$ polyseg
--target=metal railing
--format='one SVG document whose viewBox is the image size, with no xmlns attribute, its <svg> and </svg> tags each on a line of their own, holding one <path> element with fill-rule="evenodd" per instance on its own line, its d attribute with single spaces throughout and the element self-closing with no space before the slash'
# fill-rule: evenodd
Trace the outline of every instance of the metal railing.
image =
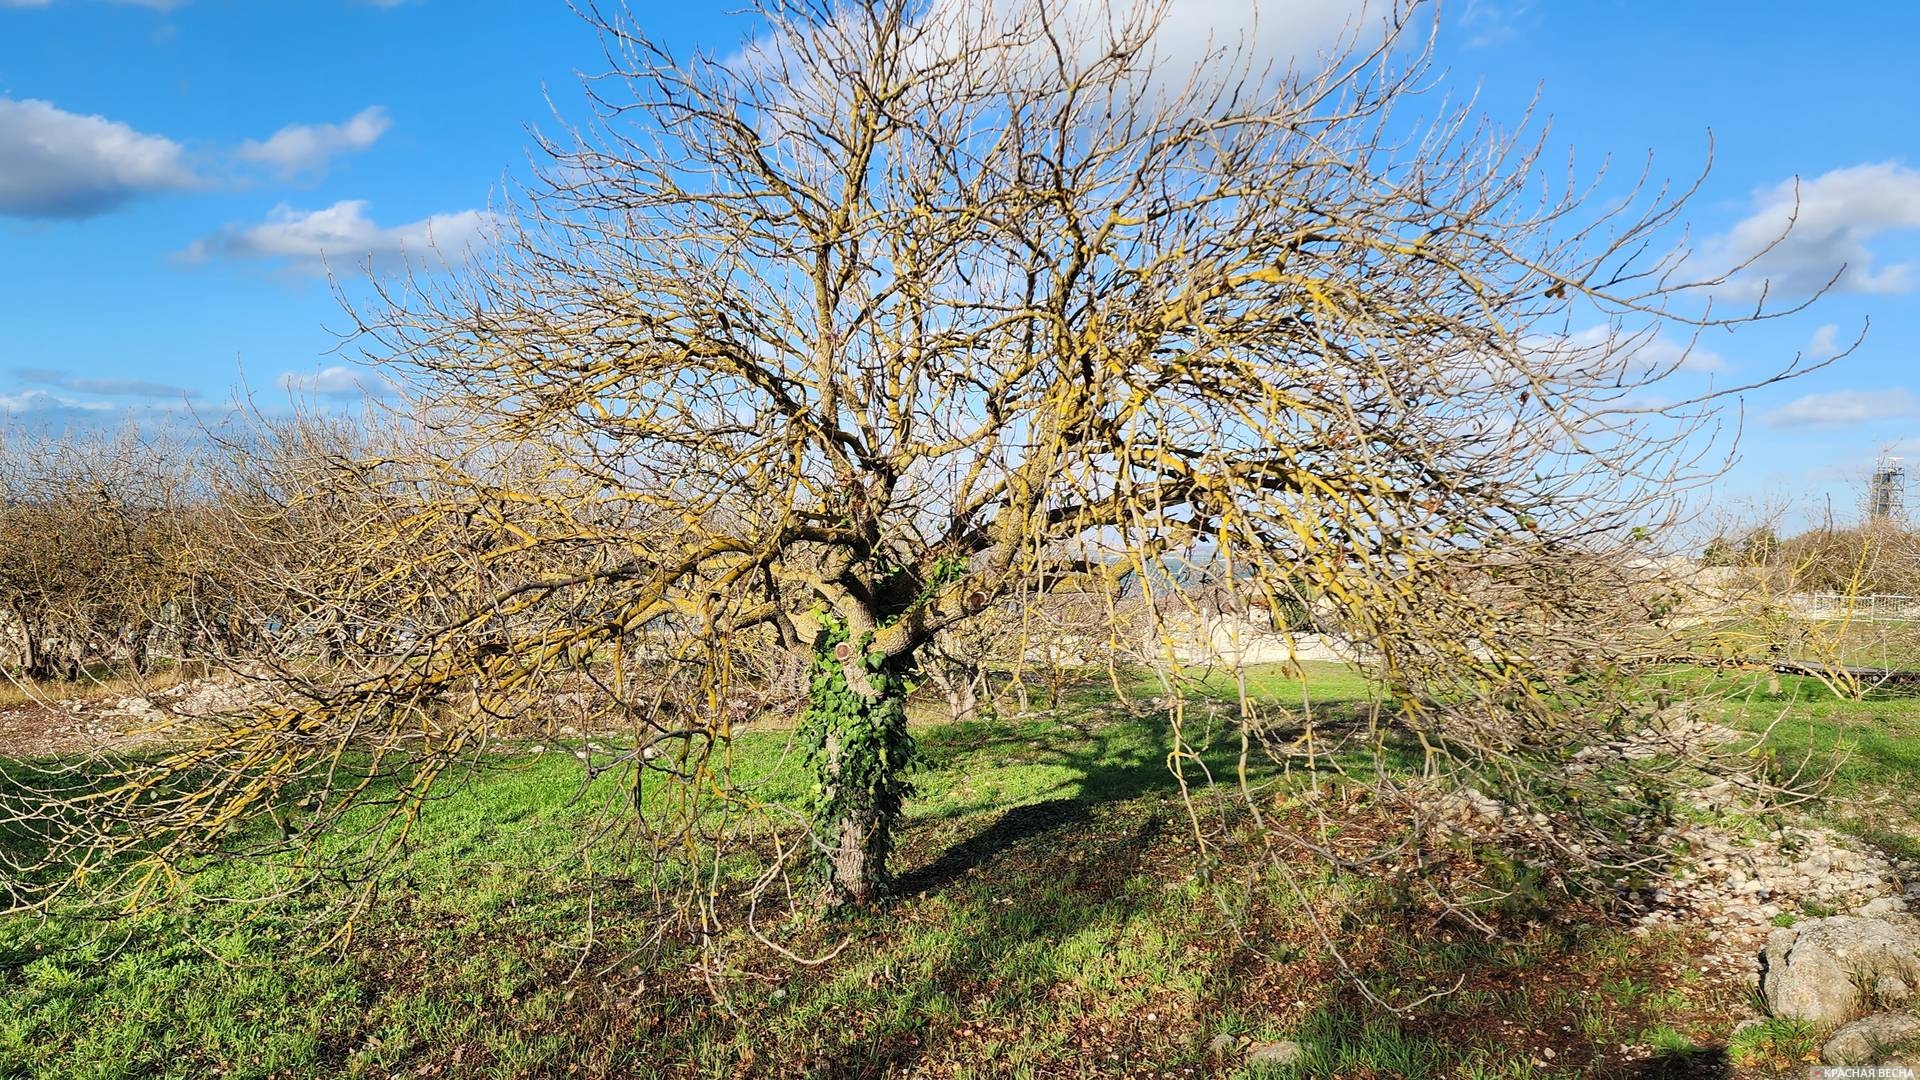
<svg viewBox="0 0 1920 1080">
<path fill-rule="evenodd" d="M 1828 619 L 1849 618 L 1866 621 L 1891 621 L 1920 620 L 1920 596 L 1897 594 L 1875 594 L 1853 595 L 1838 593 L 1801 593 L 1788 597 L 1788 607 L 1798 616 Z"/>
</svg>

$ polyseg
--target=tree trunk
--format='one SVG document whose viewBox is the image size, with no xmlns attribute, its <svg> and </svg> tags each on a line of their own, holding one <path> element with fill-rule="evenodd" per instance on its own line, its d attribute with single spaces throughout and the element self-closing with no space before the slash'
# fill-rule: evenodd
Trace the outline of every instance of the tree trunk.
<svg viewBox="0 0 1920 1080">
<path fill-rule="evenodd" d="M 844 662 L 832 654 L 837 642 L 823 644 L 810 683 L 807 722 L 816 746 L 815 758 L 821 796 L 815 817 L 815 832 L 823 848 L 829 905 L 866 903 L 884 889 L 893 835 L 911 788 L 904 777 L 914 748 L 906 727 L 904 664 L 889 659 L 875 671 L 864 666 L 864 658 Z"/>
<path fill-rule="evenodd" d="M 947 694 L 951 718 L 954 723 L 972 722 L 979 718 L 979 703 L 976 689 L 977 671 L 963 666 L 959 673 L 950 679 Z"/>
<path fill-rule="evenodd" d="M 128 646 L 129 662 L 136 675 L 143 676 L 149 671 L 149 644 L 151 632 L 149 627 L 142 627 L 133 633 Z"/>
<path fill-rule="evenodd" d="M 47 677 L 43 670 L 43 655 L 35 628 L 23 620 L 21 624 L 22 643 L 21 652 L 22 670 L 27 679 L 37 681 Z"/>
<path fill-rule="evenodd" d="M 80 675 L 80 664 L 67 648 L 54 649 L 42 642 L 37 642 L 31 647 L 25 673 L 29 679 L 38 682 L 78 682 Z"/>
<path fill-rule="evenodd" d="M 979 717 L 979 704 L 976 688 L 978 668 L 968 663 L 945 658 L 924 665 L 927 675 L 945 696 L 949 706 L 950 719 L 957 723 L 974 721 Z"/>
<path fill-rule="evenodd" d="M 82 673 L 79 653 L 70 640 L 63 636 L 31 625 L 23 624 L 23 672 L 28 679 L 38 682 L 78 682 Z"/>
<path fill-rule="evenodd" d="M 891 823 L 883 822 L 870 800 L 847 808 L 837 822 L 838 833 L 829 837 L 832 846 L 829 865 L 828 902 L 833 905 L 866 903 L 884 886 L 887 850 L 875 841 L 884 835 Z"/>
</svg>

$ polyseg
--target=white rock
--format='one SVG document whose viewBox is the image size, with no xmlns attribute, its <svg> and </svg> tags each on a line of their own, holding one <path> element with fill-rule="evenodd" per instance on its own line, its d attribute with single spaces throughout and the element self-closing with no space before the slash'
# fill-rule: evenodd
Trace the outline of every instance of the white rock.
<svg viewBox="0 0 1920 1080">
<path fill-rule="evenodd" d="M 1909 982 L 1920 975 L 1920 924 L 1906 916 L 1895 915 L 1882 918 L 1838 916 L 1774 930 L 1768 937 L 1762 954 L 1761 991 L 1773 1015 L 1823 1024 L 1842 1024 L 1862 1006 L 1862 987 L 1871 986 L 1885 974 Z"/>
<path fill-rule="evenodd" d="M 1894 897 L 1884 896 L 1872 900 L 1859 907 L 1856 913 L 1863 917 L 1874 918 L 1904 911 L 1906 907 L 1904 901 Z"/>
<path fill-rule="evenodd" d="M 1305 1048 L 1299 1043 L 1292 1040 L 1280 1040 L 1275 1042 L 1259 1044 L 1250 1048 L 1245 1059 L 1248 1064 L 1266 1064 L 1283 1066 L 1296 1064 L 1305 1057 Z"/>
<path fill-rule="evenodd" d="M 1887 1013 L 1858 1020 L 1841 1028 L 1830 1038 L 1821 1051 L 1821 1060 L 1828 1065 L 1893 1064 L 1884 1059 L 1888 1051 L 1911 1046 L 1920 1040 L 1920 1017 L 1910 1013 Z"/>
</svg>

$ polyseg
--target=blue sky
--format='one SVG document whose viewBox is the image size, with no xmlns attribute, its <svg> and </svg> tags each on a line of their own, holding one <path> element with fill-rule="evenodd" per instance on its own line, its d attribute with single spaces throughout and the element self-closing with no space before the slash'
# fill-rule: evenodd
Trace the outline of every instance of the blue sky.
<svg viewBox="0 0 1920 1080">
<path fill-rule="evenodd" d="M 566 108 L 577 106 L 576 72 L 599 58 L 593 34 L 555 0 L 0 0 L 0 410 L 53 426 L 97 421 L 128 409 L 222 409 L 243 381 L 265 406 L 285 405 L 290 389 L 348 401 L 358 390 L 333 350 L 345 319 L 317 254 L 324 248 L 344 291 L 364 290 L 357 252 L 417 251 L 426 235 L 454 248 L 477 236 L 506 178 L 525 171 L 529 124 L 552 127 L 549 93 Z M 1714 170 L 1688 216 L 1703 247 L 1768 233 L 1790 204 L 1786 185 L 1800 179 L 1801 226 L 1767 269 L 1788 292 L 1850 265 L 1841 287 L 1804 316 L 1704 339 L 1687 385 L 1728 385 L 1872 329 L 1858 353 L 1815 375 L 1751 394 L 1744 403 L 1744 459 L 1723 487 L 1727 501 L 1764 495 L 1850 510 L 1867 465 L 1887 447 L 1920 460 L 1920 85 L 1920 5 L 1862 0 L 1816 5 L 1780 0 L 1455 0 L 1443 7 L 1439 57 L 1455 92 L 1475 91 L 1491 116 L 1512 121 L 1536 97 L 1556 145 L 1573 147 L 1578 164 L 1636 170 L 1651 151 L 1659 174 L 1691 178 L 1713 143 Z M 732 51 L 748 28 L 725 14 L 731 3 L 636 4 L 642 23 L 677 46 Z M 1273 0 L 1264 6 L 1263 31 L 1311 36 L 1338 22 L 1359 0 Z M 1172 0 L 1184 27 L 1231 23 L 1247 6 L 1234 0 Z"/>
</svg>

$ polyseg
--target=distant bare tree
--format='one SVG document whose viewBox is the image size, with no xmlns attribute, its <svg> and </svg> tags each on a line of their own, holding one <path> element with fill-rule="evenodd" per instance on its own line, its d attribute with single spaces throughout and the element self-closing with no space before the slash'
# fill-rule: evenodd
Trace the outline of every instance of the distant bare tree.
<svg viewBox="0 0 1920 1080">
<path fill-rule="evenodd" d="M 0 603 L 17 647 L 19 672 L 29 679 L 75 681 L 92 665 L 118 665 L 144 670 L 155 631 L 162 629 L 185 581 L 192 537 L 187 515 L 192 466 L 182 446 L 160 438 L 144 438 L 131 426 L 112 432 L 83 432 L 50 439 L 9 430 L 0 444 Z"/>
</svg>

